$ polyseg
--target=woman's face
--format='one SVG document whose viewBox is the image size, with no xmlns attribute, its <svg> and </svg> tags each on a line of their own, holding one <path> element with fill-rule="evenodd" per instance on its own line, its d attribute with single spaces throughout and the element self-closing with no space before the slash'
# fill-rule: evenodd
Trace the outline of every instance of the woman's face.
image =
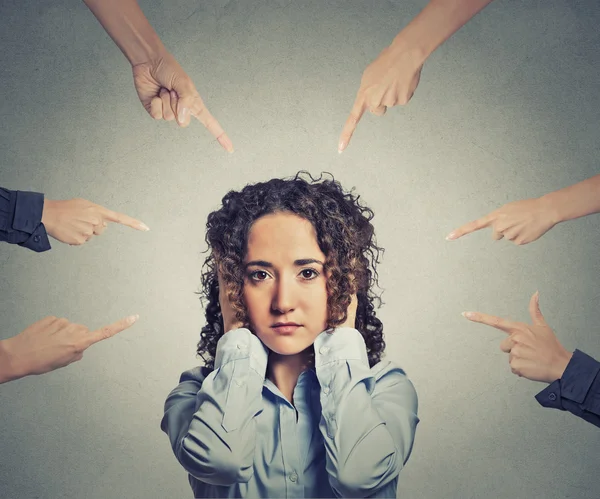
<svg viewBox="0 0 600 499">
<path fill-rule="evenodd" d="M 327 301 L 326 278 L 322 268 L 326 259 L 317 242 L 315 230 L 310 222 L 294 214 L 282 212 L 263 216 L 253 223 L 249 234 L 245 261 L 244 296 L 252 330 L 269 349 L 281 355 L 291 355 L 299 353 L 313 344 L 316 338 L 326 328 L 327 314 Z"/>
</svg>

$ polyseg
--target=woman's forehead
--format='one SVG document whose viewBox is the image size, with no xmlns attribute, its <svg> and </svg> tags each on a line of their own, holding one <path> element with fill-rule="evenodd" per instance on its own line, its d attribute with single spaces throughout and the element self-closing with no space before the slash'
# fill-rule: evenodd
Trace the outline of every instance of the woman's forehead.
<svg viewBox="0 0 600 499">
<path fill-rule="evenodd" d="M 322 259 L 324 256 L 319 247 L 316 236 L 316 232 L 310 221 L 291 213 L 274 213 L 259 218 L 252 226 L 249 232 L 247 243 L 246 261 L 257 259 L 268 260 L 268 256 L 282 260 L 291 260 L 311 258 Z"/>
</svg>

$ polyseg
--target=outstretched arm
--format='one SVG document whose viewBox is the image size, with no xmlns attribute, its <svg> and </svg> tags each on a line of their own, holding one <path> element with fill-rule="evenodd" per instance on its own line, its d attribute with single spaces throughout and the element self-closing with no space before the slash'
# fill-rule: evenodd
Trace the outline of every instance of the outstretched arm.
<svg viewBox="0 0 600 499">
<path fill-rule="evenodd" d="M 508 334 L 500 344 L 501 350 L 509 355 L 509 364 L 513 373 L 531 380 L 550 384 L 535 397 L 542 406 L 563 410 L 567 410 L 593 424 L 600 427 L 600 362 L 577 350 L 573 353 L 566 350 L 559 341 L 551 327 L 547 323 L 539 307 L 539 293 L 535 292 L 530 301 L 529 308 L 532 324 L 527 324 L 477 312 L 465 312 L 464 316 L 469 320 L 491 326 Z"/>
<path fill-rule="evenodd" d="M 143 13 L 136 0 L 83 0 L 132 65 L 135 88 L 142 104 L 148 113 L 155 119 L 176 120 L 179 125 L 184 127 L 189 125 L 192 115 L 200 121 L 227 151 L 232 152 L 233 146 L 230 140 L 217 121 L 207 109 L 192 80 L 168 51 Z"/>
<path fill-rule="evenodd" d="M 354 104 L 340 136 L 338 147 L 340 153 L 347 147 L 360 119 L 366 110 L 380 116 L 386 112 L 387 107 L 407 104 L 412 97 L 419 83 L 421 70 L 426 60 L 434 51 L 488 4 L 493 0 L 431 0 L 426 6 L 394 39 L 364 71 Z"/>
<path fill-rule="evenodd" d="M 86 326 L 72 323 L 66 319 L 58 319 L 53 316 L 46 317 L 29 326 L 19 334 L 11 338 L 0 340 L 0 384 L 27 376 L 43 374 L 68 365 L 81 359 L 85 350 L 95 343 L 102 340 L 107 339 L 128 328 L 137 320 L 138 316 L 131 316 L 92 332 Z"/>
<path fill-rule="evenodd" d="M 528 199 L 509 203 L 483 217 L 463 225 L 448 235 L 446 240 L 454 240 L 478 230 L 488 227 L 492 228 L 492 237 L 496 240 L 505 238 L 519 245 L 530 243 L 538 239 L 558 223 L 600 212 L 600 174 L 573 185 L 547 194 L 539 198 Z"/>
</svg>

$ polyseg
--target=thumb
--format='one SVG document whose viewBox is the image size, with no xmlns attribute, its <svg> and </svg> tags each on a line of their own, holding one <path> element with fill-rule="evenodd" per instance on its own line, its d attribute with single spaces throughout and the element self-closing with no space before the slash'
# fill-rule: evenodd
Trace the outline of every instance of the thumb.
<svg viewBox="0 0 600 499">
<path fill-rule="evenodd" d="M 367 107 L 371 113 L 377 116 L 383 116 L 387 110 L 386 106 L 382 103 L 384 95 L 384 89 L 380 88 L 373 89 L 366 90 L 366 103 Z"/>
<path fill-rule="evenodd" d="M 177 121 L 180 126 L 185 127 L 189 125 L 191 118 L 191 112 L 195 99 L 199 96 L 197 91 L 192 82 L 190 81 L 174 86 L 173 90 L 177 93 L 178 98 L 177 103 L 176 115 Z"/>
<path fill-rule="evenodd" d="M 531 298 L 529 306 L 529 310 L 531 318 L 534 324 L 537 325 L 544 326 L 548 324 L 546 322 L 539 307 L 539 291 L 536 291 Z"/>
</svg>

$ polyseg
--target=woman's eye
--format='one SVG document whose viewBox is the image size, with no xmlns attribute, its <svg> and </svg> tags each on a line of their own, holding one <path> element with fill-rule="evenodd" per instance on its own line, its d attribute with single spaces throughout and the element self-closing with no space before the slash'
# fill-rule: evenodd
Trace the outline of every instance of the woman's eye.
<svg viewBox="0 0 600 499">
<path fill-rule="evenodd" d="M 255 271 L 250 274 L 250 278 L 257 281 L 265 280 L 268 276 L 268 274 L 264 271 Z"/>
<path fill-rule="evenodd" d="M 304 279 L 310 280 L 316 278 L 319 274 L 318 272 L 313 269 L 305 269 L 301 271 L 301 274 Z"/>
</svg>

